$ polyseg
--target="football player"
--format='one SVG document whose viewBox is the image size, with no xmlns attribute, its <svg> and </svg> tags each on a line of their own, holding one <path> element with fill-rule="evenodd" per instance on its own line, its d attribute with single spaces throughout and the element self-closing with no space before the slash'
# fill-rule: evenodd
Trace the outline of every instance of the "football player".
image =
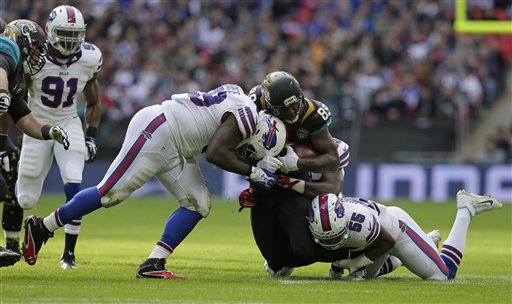
<svg viewBox="0 0 512 304">
<path fill-rule="evenodd" d="M 339 159 L 336 148 L 328 128 L 331 123 L 332 116 L 328 107 L 321 102 L 305 97 L 298 81 L 289 73 L 282 71 L 277 71 L 267 74 L 261 85 L 256 86 L 250 90 L 249 96 L 256 104 L 259 110 L 267 110 L 282 120 L 288 126 L 289 142 L 306 145 L 312 148 L 318 155 L 314 158 L 299 158 L 289 146 L 285 155 L 279 158 L 283 165 L 279 170 L 285 173 L 296 171 L 313 172 L 331 172 L 337 170 Z"/>
<path fill-rule="evenodd" d="M 208 216 L 211 207 L 209 193 L 195 156 L 205 152 L 206 160 L 224 170 L 247 176 L 256 186 L 269 189 L 274 185 L 276 180 L 273 172 L 283 164 L 269 154 L 253 166 L 238 157 L 236 151 L 251 136 L 264 136 L 270 147 L 274 147 L 278 143 L 270 135 L 285 131 L 283 126 L 279 131 L 274 121 L 258 121 L 258 113 L 254 104 L 238 85 L 226 84 L 208 92 L 174 94 L 171 98 L 160 104 L 147 107 L 136 113 L 129 124 L 121 150 L 111 165 L 103 179 L 97 186 L 82 190 L 67 203 L 45 218 L 32 215 L 25 220 L 25 236 L 22 249 L 26 262 L 32 266 L 36 263 L 39 250 L 57 228 L 102 207 L 111 207 L 125 200 L 134 191 L 146 183 L 151 177 L 156 176 L 162 184 L 178 201 L 181 206 L 172 213 L 166 222 L 162 236 L 145 262 L 140 265 L 136 273 L 136 278 L 155 278 L 178 279 L 182 278 L 165 269 L 166 262 L 171 254 L 193 229 L 201 219 Z M 271 132 L 255 132 L 261 123 L 271 127 Z M 276 154 L 280 149 L 273 150 L 272 155 Z M 261 168 L 262 165 L 273 168 L 269 169 Z"/>
<path fill-rule="evenodd" d="M 101 113 L 97 77 L 102 65 L 102 53 L 95 45 L 85 42 L 86 26 L 81 12 L 73 6 L 61 5 L 52 10 L 47 20 L 46 27 L 48 52 L 45 57 L 46 63 L 38 73 L 30 77 L 27 83 L 29 95 L 28 102 L 29 106 L 36 116 L 46 123 L 60 124 L 66 128 L 72 148 L 67 151 L 53 141 L 43 141 L 26 136 L 23 137 L 22 148 L 18 171 L 17 192 L 18 204 L 25 210 L 33 208 L 37 203 L 40 197 L 44 181 L 55 157 L 64 184 L 63 189 L 68 202 L 80 189 L 84 162 L 91 162 L 95 160 L 97 150 L 95 139 Z M 65 244 L 60 264 L 63 269 L 73 269 L 77 267 L 75 263 L 75 248 L 82 218 L 76 218 L 65 226 Z M 86 127 L 85 138 L 82 123 L 77 113 L 77 103 L 79 94 L 83 94 L 85 102 L 85 123 Z M 16 216 L 18 231 L 6 231 L 18 240 L 21 228 L 22 216 Z"/>
<path fill-rule="evenodd" d="M 364 250 L 355 257 L 351 257 L 338 261 L 333 265 L 338 269 L 348 269 L 350 273 L 349 278 L 358 280 L 367 278 L 371 279 L 390 271 L 402 264 L 412 272 L 421 278 L 427 280 L 443 280 L 454 279 L 463 256 L 468 228 L 474 216 L 483 212 L 501 208 L 503 204 L 489 196 L 481 196 L 463 190 L 457 192 L 457 213 L 451 230 L 439 253 L 434 242 L 423 231 L 413 218 L 402 209 L 398 207 L 390 207 L 360 198 L 339 197 L 334 194 L 321 194 L 312 201 L 309 219 L 311 232 L 318 244 L 329 250 L 338 250 L 342 248 L 349 248 L 356 251 Z M 394 261 L 388 258 L 393 255 Z"/>
<path fill-rule="evenodd" d="M 275 187 L 269 191 L 253 187 L 242 192 L 239 199 L 242 207 L 250 207 L 257 201 L 257 205 L 251 209 L 251 224 L 256 243 L 266 260 L 265 269 L 273 276 L 289 275 L 292 267 L 303 266 L 318 261 L 332 261 L 332 253 L 327 252 L 315 244 L 311 236 L 307 233 L 307 224 L 304 219 L 308 212 L 311 199 L 303 195 L 306 190 L 305 182 L 291 183 L 300 193 L 283 188 Z M 283 164 L 279 171 L 299 177 L 307 175 L 301 179 L 308 180 L 308 172 L 315 172 L 338 175 L 340 161 L 336 144 L 329 132 L 328 128 L 332 119 L 330 110 L 321 102 L 305 97 L 298 81 L 289 73 L 282 71 L 268 73 L 261 84 L 251 89 L 249 95 L 259 109 L 265 109 L 283 120 L 288 127 L 289 143 L 310 146 L 315 152 L 318 157 L 310 158 L 299 157 L 288 145 L 285 156 L 277 157 Z M 341 186 L 325 184 L 324 192 L 338 192 Z M 343 256 L 347 251 L 340 251 L 338 255 Z"/>
<path fill-rule="evenodd" d="M 349 164 L 349 145 L 339 139 L 333 138 L 340 161 L 336 167 L 336 171 L 325 173 L 300 172 L 289 173 L 295 177 L 282 174 L 277 175 L 277 184 L 281 187 L 276 187 L 267 192 L 251 187 L 241 192 L 239 199 L 241 207 L 251 208 L 251 222 L 253 234 L 257 245 L 265 260 L 264 267 L 271 277 L 285 277 L 290 275 L 295 267 L 305 266 L 317 262 L 335 262 L 339 256 L 348 257 L 348 251 L 344 249 L 333 251 L 326 250 L 317 245 L 309 232 L 308 223 L 303 219 L 309 215 L 311 200 L 318 194 L 324 192 L 337 192 L 342 188 L 344 180 L 344 168 Z"/>
<path fill-rule="evenodd" d="M 25 19 L 18 19 L 7 24 L 3 33 L 0 37 L 0 165 L 3 171 L 10 172 L 12 167 L 10 157 L 11 153 L 7 153 L 7 133 L 12 120 L 20 130 L 27 135 L 42 140 L 48 140 L 53 139 L 63 145 L 65 150 L 69 148 L 69 143 L 66 131 L 63 127 L 43 123 L 32 113 L 24 100 L 27 92 L 24 74 L 33 75 L 40 71 L 44 65 L 46 50 L 44 30 L 36 23 Z M 13 259 L 11 255 L 2 251 L 0 265 L 5 266 L 11 265 L 19 260 L 21 255 L 17 254 L 17 259 Z M 9 200 L 5 196 L 2 200 Z M 6 251 L 2 246 L 1 250 Z M 2 115 L 6 113 L 10 116 Z"/>
</svg>

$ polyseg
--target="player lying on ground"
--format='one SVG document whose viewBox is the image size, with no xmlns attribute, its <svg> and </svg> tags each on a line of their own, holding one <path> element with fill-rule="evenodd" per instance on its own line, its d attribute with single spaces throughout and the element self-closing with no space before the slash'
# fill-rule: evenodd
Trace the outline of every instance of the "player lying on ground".
<svg viewBox="0 0 512 304">
<path fill-rule="evenodd" d="M 128 127 L 122 148 L 103 179 L 97 186 L 82 190 L 71 200 L 44 219 L 33 215 L 26 219 L 23 251 L 27 264 L 35 265 L 40 248 L 59 227 L 102 207 L 111 207 L 123 201 L 155 175 L 162 184 L 178 201 L 181 206 L 171 214 L 166 222 L 163 234 L 146 261 L 139 266 L 136 274 L 138 278 L 182 278 L 165 269 L 166 260 L 181 242 L 193 229 L 198 222 L 209 214 L 211 206 L 206 182 L 194 157 L 204 152 L 208 161 L 222 169 L 246 176 L 259 187 L 270 188 L 275 184 L 275 175 L 268 170 L 257 166 L 252 166 L 237 156 L 236 150 L 245 144 L 253 136 L 260 137 L 255 142 L 264 142 L 267 153 L 275 155 L 284 147 L 286 140 L 286 129 L 278 119 L 266 114 L 259 121 L 256 107 L 239 86 L 227 84 L 208 92 L 199 92 L 195 94 L 176 94 L 161 104 L 147 107 L 138 112 L 132 119 Z M 259 164 L 275 158 L 268 156 L 262 159 Z"/>
<path fill-rule="evenodd" d="M 340 248 L 346 248 L 356 251 L 364 250 L 362 254 L 337 261 L 331 271 L 340 274 L 342 268 L 350 271 L 349 278 L 354 279 L 375 278 L 394 269 L 402 264 L 412 272 L 423 279 L 434 280 L 441 280 L 454 279 L 463 256 L 468 228 L 474 216 L 486 211 L 501 208 L 501 203 L 490 196 L 481 196 L 462 190 L 457 192 L 457 214 L 451 230 L 439 253 L 434 243 L 423 231 L 410 215 L 398 207 L 388 207 L 365 199 L 344 197 L 333 194 L 322 194 L 313 199 L 309 218 L 311 232 L 318 244 L 329 250 L 336 250 Z"/>
</svg>

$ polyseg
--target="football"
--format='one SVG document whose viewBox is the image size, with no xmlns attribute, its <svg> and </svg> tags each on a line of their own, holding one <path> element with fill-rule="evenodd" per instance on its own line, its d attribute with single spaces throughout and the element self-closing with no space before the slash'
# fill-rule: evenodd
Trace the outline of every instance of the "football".
<svg viewBox="0 0 512 304">
<path fill-rule="evenodd" d="M 291 145 L 292 148 L 299 158 L 313 158 L 318 156 L 318 155 L 313 149 L 308 146 L 300 144 Z"/>
</svg>

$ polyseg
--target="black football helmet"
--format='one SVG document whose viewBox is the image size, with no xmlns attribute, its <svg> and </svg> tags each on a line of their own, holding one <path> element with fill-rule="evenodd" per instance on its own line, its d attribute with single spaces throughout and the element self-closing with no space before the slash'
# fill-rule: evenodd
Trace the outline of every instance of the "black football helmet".
<svg viewBox="0 0 512 304">
<path fill-rule="evenodd" d="M 11 22 L 5 28 L 3 35 L 16 42 L 20 50 L 24 68 L 24 72 L 33 75 L 40 71 L 46 62 L 45 56 L 47 52 L 47 48 L 45 42 L 45 34 L 42 28 L 36 23 L 30 20 L 24 19 L 19 19 Z"/>
<path fill-rule="evenodd" d="M 261 86 L 261 92 L 265 101 L 266 107 L 276 116 L 288 123 L 293 123 L 297 122 L 304 108 L 304 96 L 299 84 L 295 77 L 288 73 L 283 71 L 277 71 L 269 74 L 265 77 Z"/>
</svg>

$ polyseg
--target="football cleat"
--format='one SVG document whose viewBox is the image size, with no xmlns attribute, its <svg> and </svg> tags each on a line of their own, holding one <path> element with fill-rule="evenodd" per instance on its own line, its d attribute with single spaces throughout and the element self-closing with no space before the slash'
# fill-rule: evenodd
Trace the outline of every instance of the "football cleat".
<svg viewBox="0 0 512 304">
<path fill-rule="evenodd" d="M 437 249 L 439 246 L 440 242 L 442 239 L 441 235 L 439 231 L 440 230 L 434 230 L 428 233 L 427 232 L 427 236 L 435 243 Z"/>
<path fill-rule="evenodd" d="M 289 277 L 292 273 L 294 269 L 293 267 L 282 267 L 280 270 L 276 271 L 272 270 L 268 264 L 266 260 L 264 264 L 264 269 L 268 272 L 269 276 L 273 278 L 282 278 Z"/>
<path fill-rule="evenodd" d="M 60 262 L 60 267 L 63 269 L 74 269 L 78 268 L 75 263 L 75 256 L 73 252 L 69 251 L 65 251 L 62 255 Z"/>
<path fill-rule="evenodd" d="M 21 255 L 21 252 L 19 242 L 19 238 L 6 238 L 6 249 L 10 250 L 17 253 Z"/>
<path fill-rule="evenodd" d="M 502 208 L 502 204 L 496 199 L 489 196 L 483 196 L 474 194 L 463 189 L 457 192 L 457 209 L 467 208 L 470 213 L 472 217 L 482 212 Z"/>
<path fill-rule="evenodd" d="M 162 279 L 174 279 L 178 280 L 185 279 L 185 277 L 175 275 L 171 272 L 165 269 L 166 260 L 163 258 L 159 259 L 155 258 L 149 258 L 143 263 L 139 266 L 136 274 L 136 278 Z"/>
<path fill-rule="evenodd" d="M 37 255 L 43 244 L 47 242 L 48 239 L 54 235 L 53 232 L 48 231 L 48 230 L 43 224 L 43 219 L 34 215 L 30 215 L 25 221 L 24 224 L 25 232 L 24 241 L 22 247 L 22 251 L 26 262 L 30 265 L 35 265 L 37 261 Z"/>
<path fill-rule="evenodd" d="M 338 280 L 341 279 L 344 272 L 343 269 L 338 267 L 333 264 L 335 263 L 331 263 L 331 267 L 329 270 L 329 274 L 328 274 L 330 279 Z"/>
<path fill-rule="evenodd" d="M 0 267 L 4 267 L 13 265 L 18 262 L 21 258 L 21 254 L 15 252 L 0 246 Z"/>
</svg>

